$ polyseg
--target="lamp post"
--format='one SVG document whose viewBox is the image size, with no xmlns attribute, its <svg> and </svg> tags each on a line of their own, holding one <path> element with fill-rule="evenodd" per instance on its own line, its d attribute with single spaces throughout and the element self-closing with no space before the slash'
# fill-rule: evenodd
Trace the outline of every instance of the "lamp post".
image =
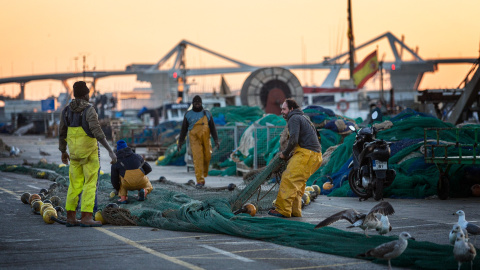
<svg viewBox="0 0 480 270">
<path fill-rule="evenodd" d="M 353 72 L 355 67 L 355 63 L 354 50 L 355 50 L 354 43 L 353 26 L 352 21 L 351 0 L 348 0 L 348 29 L 349 49 L 349 59 L 350 63 L 349 64 L 350 74 L 350 78 L 353 82 Z"/>
</svg>

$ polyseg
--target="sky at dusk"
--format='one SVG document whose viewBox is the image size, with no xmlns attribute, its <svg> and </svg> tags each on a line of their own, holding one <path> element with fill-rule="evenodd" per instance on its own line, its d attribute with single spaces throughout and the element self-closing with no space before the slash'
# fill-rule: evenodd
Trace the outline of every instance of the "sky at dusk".
<svg viewBox="0 0 480 270">
<path fill-rule="evenodd" d="M 139 0 L 135 1 L 113 0 L 81 1 L 59 0 L 40 1 L 36 0 L 0 0 L 0 78 L 37 74 L 74 72 L 82 70 L 82 56 L 86 56 L 87 70 L 124 70 L 127 65 L 134 63 L 155 63 L 177 44 L 184 39 L 237 60 L 253 65 L 271 65 L 317 63 L 348 50 L 347 29 L 347 0 L 283 0 L 205 1 L 183 0 L 167 1 Z M 359 45 L 386 32 L 390 32 L 399 38 L 404 35 L 406 45 L 413 49 L 418 47 L 420 56 L 424 59 L 441 58 L 475 58 L 479 57 L 480 33 L 480 21 L 478 17 L 480 1 L 476 0 L 352 0 L 355 43 Z M 420 88 L 453 88 L 458 86 L 472 66 L 471 65 L 441 65 L 436 74 L 426 74 Z M 150 87 L 147 83 L 136 82 L 135 76 L 100 79 L 96 87 L 100 92 L 129 91 L 136 87 Z M 46 81 L 26 83 L 26 97 L 30 99 L 43 99 L 50 95 L 56 95 L 64 89 L 60 81 Z M 187 47 L 187 68 L 225 66 L 223 62 Z M 304 85 L 320 85 L 326 76 L 326 72 L 291 70 Z M 220 85 L 220 75 L 195 79 L 197 89 L 208 91 Z M 232 89 L 240 89 L 249 73 L 224 76 Z M 394 59 L 386 43 L 378 43 L 378 56 L 386 61 Z M 0 94 L 17 95 L 20 89 L 18 84 L 2 84 L 0 88 Z M 361 59 L 376 49 L 376 45 L 357 51 L 357 60 Z M 340 73 L 340 77 L 347 78 L 347 71 Z M 374 79 L 368 87 L 376 88 Z M 406 54 L 404 60 L 412 60 Z"/>
</svg>

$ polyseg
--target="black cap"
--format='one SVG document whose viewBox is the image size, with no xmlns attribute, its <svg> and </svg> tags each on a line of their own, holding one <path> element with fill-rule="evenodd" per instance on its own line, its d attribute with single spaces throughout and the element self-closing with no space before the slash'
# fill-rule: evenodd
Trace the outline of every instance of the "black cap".
<svg viewBox="0 0 480 270">
<path fill-rule="evenodd" d="M 192 103 L 193 103 L 197 102 L 202 103 L 202 100 L 200 96 L 198 95 L 194 96 L 194 97 L 192 101 Z"/>
<path fill-rule="evenodd" d="M 73 88 L 73 93 L 75 98 L 79 98 L 84 96 L 88 94 L 89 94 L 89 89 L 84 81 L 78 81 L 74 83 Z"/>
</svg>

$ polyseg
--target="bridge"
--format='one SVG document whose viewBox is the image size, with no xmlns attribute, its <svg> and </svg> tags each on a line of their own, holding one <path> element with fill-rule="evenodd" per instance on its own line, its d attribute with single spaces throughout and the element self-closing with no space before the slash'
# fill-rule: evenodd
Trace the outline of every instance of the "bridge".
<svg viewBox="0 0 480 270">
<path fill-rule="evenodd" d="M 154 93 L 153 98 L 158 105 L 167 100 L 175 102 L 188 77 L 193 76 L 252 72 L 242 86 L 241 97 L 242 105 L 266 107 L 270 95 L 276 93 L 286 97 L 292 97 L 301 103 L 303 98 L 303 89 L 298 79 L 290 70 L 297 69 L 325 69 L 330 71 L 320 87 L 327 88 L 333 87 L 341 69 L 349 69 L 348 52 L 343 53 L 336 56 L 314 64 L 299 64 L 271 66 L 255 66 L 236 60 L 193 43 L 186 40 L 182 40 L 162 58 L 156 64 L 134 64 L 127 66 L 124 71 L 85 71 L 81 73 L 62 73 L 0 78 L 0 84 L 13 83 L 19 83 L 21 90 L 18 99 L 24 99 L 25 85 L 30 81 L 45 80 L 58 80 L 62 82 L 70 98 L 72 91 L 66 80 L 73 78 L 84 77 L 93 78 L 93 90 L 98 79 L 113 76 L 136 75 L 138 81 L 150 82 Z M 418 88 L 425 72 L 435 72 L 439 64 L 475 63 L 477 58 L 431 59 L 427 60 L 422 58 L 391 33 L 387 32 L 372 39 L 356 47 L 356 51 L 360 50 L 381 40 L 387 39 L 394 57 L 393 61 L 383 62 L 382 69 L 390 72 L 395 67 L 395 71 L 390 73 L 391 85 L 397 90 L 410 90 L 413 94 Z M 233 64 L 233 67 L 204 68 L 187 68 L 185 60 L 186 49 L 188 45 L 211 55 L 215 56 Z M 402 57 L 404 49 L 410 54 L 414 60 L 404 61 Z M 164 68 L 165 64 L 173 59 L 173 64 L 169 69 Z"/>
</svg>

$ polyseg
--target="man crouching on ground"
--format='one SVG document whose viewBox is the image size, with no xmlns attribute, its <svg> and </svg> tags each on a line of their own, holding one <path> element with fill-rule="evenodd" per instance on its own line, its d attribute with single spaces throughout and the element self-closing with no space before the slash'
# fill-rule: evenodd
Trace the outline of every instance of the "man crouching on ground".
<svg viewBox="0 0 480 270">
<path fill-rule="evenodd" d="M 151 166 L 139 155 L 133 152 L 130 147 L 129 148 L 124 140 L 119 140 L 117 143 L 117 162 L 111 166 L 111 182 L 120 197 L 118 203 L 123 204 L 128 203 L 128 190 L 138 190 L 138 201 L 144 201 L 146 197 L 153 189 L 148 177 L 146 175 L 152 171 Z"/>
<path fill-rule="evenodd" d="M 321 147 L 316 130 L 311 121 L 307 118 L 294 99 L 286 99 L 281 108 L 281 112 L 283 116 L 287 121 L 288 134 L 289 138 L 287 147 L 280 155 L 280 159 L 287 159 L 293 154 L 289 160 L 286 170 L 283 172 L 279 189 L 275 204 L 275 209 L 270 210 L 267 214 L 279 217 L 302 217 L 302 196 L 305 190 L 307 179 L 320 167 L 322 160 Z"/>
</svg>

